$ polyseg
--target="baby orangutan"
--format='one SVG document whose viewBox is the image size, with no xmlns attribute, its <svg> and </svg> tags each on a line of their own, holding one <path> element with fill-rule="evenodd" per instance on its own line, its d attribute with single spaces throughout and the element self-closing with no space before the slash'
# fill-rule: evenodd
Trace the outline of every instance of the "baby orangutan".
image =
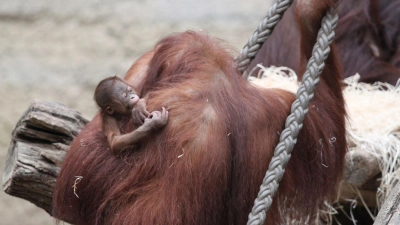
<svg viewBox="0 0 400 225">
<path fill-rule="evenodd" d="M 152 132 L 165 126 L 168 119 L 168 111 L 162 106 L 162 112 L 158 111 L 154 111 L 150 113 L 146 110 L 146 104 L 144 99 L 139 99 L 139 97 L 134 89 L 125 83 L 125 81 L 118 77 L 114 76 L 105 79 L 100 82 L 96 88 L 94 98 L 98 106 L 99 106 L 102 119 L 102 130 L 106 136 L 112 151 L 116 156 L 125 148 L 134 145 L 144 138 L 151 134 Z M 139 115 L 139 121 L 134 121 L 135 124 L 143 124 L 136 129 L 129 133 L 121 134 L 119 129 L 118 122 L 122 117 L 132 115 L 132 110 L 140 111 L 137 115 Z"/>
</svg>

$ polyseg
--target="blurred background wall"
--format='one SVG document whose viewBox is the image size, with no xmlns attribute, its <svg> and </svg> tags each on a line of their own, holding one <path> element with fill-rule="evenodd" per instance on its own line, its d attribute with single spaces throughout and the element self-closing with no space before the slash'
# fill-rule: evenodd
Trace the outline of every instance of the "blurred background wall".
<svg viewBox="0 0 400 225">
<path fill-rule="evenodd" d="M 251 0 L 247 1 L 219 0 L 108 0 L 71 0 L 67 1 L 55 0 L 0 0 L 0 172 L 4 169 L 5 161 L 12 130 L 20 117 L 33 99 L 60 102 L 83 113 L 86 117 L 91 118 L 97 110 L 92 99 L 94 88 L 101 79 L 117 74 L 122 77 L 135 59 L 152 48 L 157 41 L 170 33 L 188 30 L 204 30 L 214 36 L 224 39 L 239 50 L 243 47 L 269 8 L 272 0 Z M 27 201 L 10 196 L 0 191 L 0 224 L 9 225 L 39 225 L 54 224 L 54 220 L 46 213 Z"/>
</svg>

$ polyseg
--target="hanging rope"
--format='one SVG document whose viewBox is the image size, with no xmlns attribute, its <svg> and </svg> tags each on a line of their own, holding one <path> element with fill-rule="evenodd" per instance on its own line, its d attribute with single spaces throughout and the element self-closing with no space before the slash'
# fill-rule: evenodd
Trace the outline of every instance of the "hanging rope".
<svg viewBox="0 0 400 225">
<path fill-rule="evenodd" d="M 317 40 L 312 52 L 312 56 L 308 62 L 306 71 L 303 77 L 302 82 L 296 95 L 296 99 L 293 103 L 291 109 L 291 113 L 288 117 L 285 124 L 285 128 L 281 134 L 279 143 L 275 149 L 273 158 L 272 158 L 262 184 L 251 213 L 249 215 L 248 225 L 263 225 L 266 219 L 266 212 L 271 206 L 273 197 L 276 193 L 279 186 L 279 183 L 283 176 L 287 163 L 291 156 L 291 152 L 297 140 L 297 136 L 303 125 L 304 116 L 308 113 L 308 105 L 314 95 L 314 91 L 319 81 L 319 76 L 324 68 L 325 64 L 324 62 L 328 56 L 330 51 L 329 45 L 333 42 L 334 32 L 338 19 L 336 11 L 331 7 L 325 16 L 322 20 L 321 28 L 318 33 Z"/>
<path fill-rule="evenodd" d="M 249 39 L 247 44 L 243 48 L 236 61 L 237 61 L 236 67 L 243 75 L 247 79 L 248 75 L 245 72 L 248 67 L 265 41 L 271 34 L 273 30 L 278 23 L 282 17 L 284 12 L 289 8 L 293 1 L 294 0 L 277 0 L 271 7 L 268 12 L 266 17 L 260 22 L 258 28 Z"/>
</svg>

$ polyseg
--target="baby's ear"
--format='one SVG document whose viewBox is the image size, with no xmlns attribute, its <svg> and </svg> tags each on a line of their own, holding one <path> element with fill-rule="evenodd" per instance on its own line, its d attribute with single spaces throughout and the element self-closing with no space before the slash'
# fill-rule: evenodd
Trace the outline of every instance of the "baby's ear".
<svg viewBox="0 0 400 225">
<path fill-rule="evenodd" d="M 107 106 L 106 108 L 106 112 L 111 115 L 115 112 L 114 111 L 111 107 Z"/>
</svg>

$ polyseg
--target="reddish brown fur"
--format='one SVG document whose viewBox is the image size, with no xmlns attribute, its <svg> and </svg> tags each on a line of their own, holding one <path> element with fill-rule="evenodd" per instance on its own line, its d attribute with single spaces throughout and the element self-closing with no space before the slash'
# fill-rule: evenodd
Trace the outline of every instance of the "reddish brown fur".
<svg viewBox="0 0 400 225">
<path fill-rule="evenodd" d="M 395 85 L 400 76 L 400 20 L 397 18 L 400 13 L 400 2 L 387 0 L 349 0 L 347 1 L 342 1 L 338 9 L 339 19 L 335 40 L 338 48 L 339 58 L 344 68 L 343 78 L 359 73 L 361 77 L 360 81 L 364 82 L 373 83 L 379 81 L 387 82 Z M 299 53 L 300 44 L 299 35 L 299 31 L 296 25 L 294 13 L 298 0 L 296 0 L 286 13 L 271 36 L 262 47 L 259 53 L 249 68 L 252 69 L 256 64 L 261 63 L 265 66 L 275 65 L 278 66 L 287 66 L 293 69 L 298 73 L 300 72 Z"/>
<path fill-rule="evenodd" d="M 101 125 L 97 116 L 74 141 L 66 158 L 55 189 L 53 203 L 53 214 L 62 219 L 67 219 L 75 224 L 186 224 L 197 225 L 232 224 L 245 224 L 288 114 L 295 95 L 276 89 L 259 89 L 246 82 L 233 66 L 234 58 L 225 44 L 204 34 L 191 32 L 168 36 L 160 41 L 154 50 L 136 62 L 125 77 L 126 81 L 138 90 L 141 96 L 148 95 L 147 108 L 153 110 L 161 105 L 166 106 L 169 112 L 169 121 L 164 131 L 154 135 L 153 140 L 142 144 L 139 151 L 125 153 L 120 160 L 112 156 L 110 151 L 105 151 L 107 143 L 100 130 Z M 314 218 L 316 208 L 322 205 L 325 199 L 331 200 L 336 192 L 336 187 L 342 172 L 345 151 L 344 104 L 340 89 L 340 77 L 336 57 L 332 53 L 329 58 L 314 100 L 305 121 L 272 208 L 268 213 L 268 224 L 279 224 L 283 215 L 299 218 L 309 215 Z M 309 57 L 311 50 L 308 46 L 315 41 L 316 27 L 330 1 L 311 2 L 318 11 L 311 13 L 310 9 L 298 9 L 299 16 L 303 18 L 300 24 L 313 30 L 302 29 L 302 37 L 313 37 L 303 41 L 302 56 Z M 75 197 L 72 187 L 76 176 L 84 176 L 76 191 L 80 198 Z M 133 128 L 125 126 L 125 132 Z M 330 143 L 332 137 L 337 139 Z"/>
</svg>

